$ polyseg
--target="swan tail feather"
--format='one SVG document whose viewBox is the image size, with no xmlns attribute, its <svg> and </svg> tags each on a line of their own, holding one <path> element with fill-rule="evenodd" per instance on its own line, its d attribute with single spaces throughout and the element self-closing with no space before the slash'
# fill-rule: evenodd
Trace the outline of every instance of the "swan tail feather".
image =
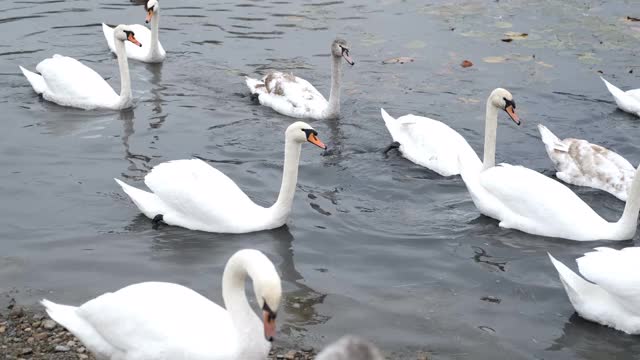
<svg viewBox="0 0 640 360">
<path fill-rule="evenodd" d="M 58 304 L 44 299 L 41 302 L 50 318 L 65 328 L 81 340 L 84 345 L 99 356 L 110 356 L 112 352 L 112 348 L 96 330 L 93 326 L 89 323 L 80 315 L 78 307 Z"/>
<path fill-rule="evenodd" d="M 115 52 L 114 35 L 114 29 L 107 25 L 103 23 L 102 24 L 102 29 L 109 48 L 113 52 Z"/>
<path fill-rule="evenodd" d="M 46 84 L 43 77 L 39 74 L 30 71 L 21 66 L 19 66 L 20 69 L 31 85 L 36 93 L 41 94 L 46 90 Z"/>
<path fill-rule="evenodd" d="M 245 77 L 245 82 L 251 93 L 251 94 L 255 94 L 264 93 L 266 88 L 264 82 L 260 80 L 248 77 Z"/>
<path fill-rule="evenodd" d="M 559 277 L 572 304 L 575 304 L 580 298 L 580 294 L 585 292 L 589 288 L 595 286 L 583 279 L 561 262 L 556 259 L 549 253 L 547 254 L 558 273 Z"/>
<path fill-rule="evenodd" d="M 146 216 L 152 219 L 161 214 L 165 214 L 165 205 L 158 197 L 158 196 L 152 193 L 138 189 L 127 184 L 118 179 L 113 179 L 119 184 L 123 190 L 131 199 L 141 212 Z"/>
<path fill-rule="evenodd" d="M 382 108 L 379 110 L 381 111 L 381 115 L 388 129 L 391 126 L 395 126 L 396 120 L 396 119 L 391 116 Z"/>
<path fill-rule="evenodd" d="M 621 98 L 626 96 L 625 92 L 621 90 L 615 86 L 610 83 L 602 77 L 600 77 L 601 79 L 605 84 L 610 93 L 617 99 L 617 98 Z"/>
<path fill-rule="evenodd" d="M 569 147 L 565 144 L 554 134 L 546 127 L 542 124 L 538 124 L 538 127 L 543 143 L 549 147 L 549 148 L 564 152 L 569 152 Z"/>
</svg>

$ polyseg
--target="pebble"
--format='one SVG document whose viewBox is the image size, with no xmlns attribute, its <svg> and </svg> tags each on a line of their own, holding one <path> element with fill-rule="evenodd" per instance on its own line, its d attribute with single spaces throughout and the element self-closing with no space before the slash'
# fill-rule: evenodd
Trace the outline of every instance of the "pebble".
<svg viewBox="0 0 640 360">
<path fill-rule="evenodd" d="M 56 327 L 56 323 L 52 320 L 46 320 L 42 322 L 42 327 L 48 330 L 51 330 L 55 328 Z"/>
<path fill-rule="evenodd" d="M 66 352 L 70 351 L 70 348 L 67 346 L 61 345 L 57 345 L 54 350 L 57 352 Z"/>
</svg>

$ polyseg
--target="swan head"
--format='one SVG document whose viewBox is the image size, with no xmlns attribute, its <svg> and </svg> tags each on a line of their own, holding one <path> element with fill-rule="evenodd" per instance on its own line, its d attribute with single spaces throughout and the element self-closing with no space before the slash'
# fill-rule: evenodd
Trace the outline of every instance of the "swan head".
<svg viewBox="0 0 640 360">
<path fill-rule="evenodd" d="M 136 45 L 142 48 L 142 44 L 135 38 L 135 34 L 134 33 L 130 27 L 126 25 L 118 25 L 114 30 L 114 35 L 116 39 L 123 42 L 125 41 L 129 41 Z"/>
<path fill-rule="evenodd" d="M 316 130 L 308 124 L 301 121 L 299 121 L 292 124 L 287 128 L 286 133 L 286 138 L 301 144 L 307 142 L 309 142 L 321 148 L 326 150 L 327 146 L 317 137 L 318 134 Z"/>
<path fill-rule="evenodd" d="M 347 335 L 329 346 L 320 353 L 316 359 L 319 360 L 384 360 L 384 358 L 376 346 L 367 341 L 355 336 Z"/>
<path fill-rule="evenodd" d="M 262 311 L 262 317 L 264 328 L 264 335 L 266 340 L 273 341 L 276 331 L 276 320 L 278 308 L 280 303 L 282 294 L 281 281 L 274 266 L 263 253 L 259 253 L 262 259 L 256 262 L 260 267 L 260 272 L 253 277 L 254 292 L 256 296 L 257 302 Z"/>
<path fill-rule="evenodd" d="M 350 64 L 350 65 L 354 65 L 355 63 L 350 56 L 349 53 L 350 48 L 346 40 L 338 38 L 333 41 L 331 48 L 332 56 L 339 58 L 344 58 L 346 62 Z"/>
<path fill-rule="evenodd" d="M 147 13 L 145 23 L 149 23 L 151 20 L 154 14 L 156 14 L 159 10 L 159 4 L 157 0 L 149 0 L 144 6 Z"/>
<path fill-rule="evenodd" d="M 518 126 L 522 124 L 516 112 L 516 104 L 511 93 L 505 89 L 501 88 L 497 88 L 493 90 L 489 98 L 489 102 L 494 106 L 499 109 L 504 110 L 508 115 Z"/>
</svg>

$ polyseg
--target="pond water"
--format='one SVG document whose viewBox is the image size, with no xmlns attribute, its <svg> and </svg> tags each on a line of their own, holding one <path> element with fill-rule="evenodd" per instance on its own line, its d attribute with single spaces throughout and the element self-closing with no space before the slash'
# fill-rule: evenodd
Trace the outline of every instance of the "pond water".
<svg viewBox="0 0 640 360">
<path fill-rule="evenodd" d="M 432 359 L 632 359 L 640 350 L 637 338 L 577 318 L 547 257 L 548 250 L 575 270 L 574 258 L 596 246 L 626 247 L 635 243 L 583 243 L 539 237 L 498 228 L 496 221 L 479 215 L 459 177 L 444 178 L 411 163 L 392 151 L 386 158 L 381 152 L 391 141 L 379 113 L 380 106 L 396 117 L 410 112 L 443 120 L 462 134 L 479 153 L 482 149 L 484 102 L 492 88 L 505 87 L 513 93 L 524 125 L 518 128 L 502 115 L 498 132 L 497 160 L 523 165 L 554 176 L 535 124 L 544 123 L 560 137 L 578 137 L 612 148 L 635 164 L 640 158 L 640 120 L 617 109 L 599 76 L 601 71 L 608 80 L 624 89 L 640 86 L 640 65 L 637 61 L 640 23 L 626 20 L 626 16 L 638 16 L 636 1 L 517 0 L 509 1 L 458 0 L 446 1 L 355 0 L 318 2 L 162 0 L 160 38 L 169 56 L 161 66 L 130 61 L 136 107 L 126 111 L 86 111 L 64 108 L 38 99 L 17 66 L 33 69 L 39 61 L 56 53 L 75 57 L 99 72 L 118 90 L 117 60 L 109 53 L 99 24 L 143 23 L 145 14 L 139 2 L 72 0 L 30 1 L 6 0 L 0 3 L 0 106 L 3 115 L 0 136 L 0 220 L 0 305 L 12 297 L 30 305 L 45 297 L 72 305 L 134 282 L 156 280 L 179 282 L 221 303 L 221 274 L 227 258 L 241 247 L 261 249 L 274 261 L 283 279 L 285 294 L 277 343 L 284 346 L 321 346 L 347 333 L 365 336 L 397 359 L 414 359 L 419 352 L 428 351 Z M 198 156 L 228 174 L 257 202 L 267 205 L 276 199 L 281 177 L 284 130 L 293 120 L 251 102 L 242 77 L 276 69 L 290 70 L 310 81 L 329 96 L 329 45 L 337 35 L 349 40 L 356 65 L 345 70 L 341 120 L 311 122 L 331 151 L 325 154 L 313 146 L 304 146 L 297 193 L 288 226 L 272 231 L 239 235 L 211 234 L 164 226 L 155 231 L 112 179 L 117 177 L 141 188 L 144 175 L 159 162 Z M 571 187 L 605 218 L 614 220 L 621 214 L 624 204 L 608 194 L 591 189 Z M 383 60 L 400 56 L 415 58 L 408 64 L 383 64 Z M 509 42 L 500 41 L 509 32 L 529 34 Z M 475 65 L 462 69 L 461 61 L 470 60 Z"/>
</svg>

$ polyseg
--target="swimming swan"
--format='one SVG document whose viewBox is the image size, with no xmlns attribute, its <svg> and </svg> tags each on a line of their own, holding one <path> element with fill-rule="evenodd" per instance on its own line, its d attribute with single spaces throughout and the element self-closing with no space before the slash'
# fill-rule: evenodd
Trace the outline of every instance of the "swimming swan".
<svg viewBox="0 0 640 360">
<path fill-rule="evenodd" d="M 309 82 L 290 73 L 276 72 L 271 72 L 260 80 L 244 77 L 252 95 L 256 96 L 261 104 L 269 107 L 282 114 L 297 118 L 324 119 L 330 119 L 339 117 L 340 111 L 340 87 L 342 75 L 342 58 L 351 65 L 355 65 L 349 54 L 349 46 L 345 40 L 337 39 L 331 45 L 332 69 L 331 86 L 329 102 Z"/>
<path fill-rule="evenodd" d="M 484 162 L 479 168 L 473 159 L 467 161 L 465 153 L 461 153 L 461 175 L 474 203 L 482 214 L 500 220 L 499 227 L 517 229 L 531 234 L 582 241 L 601 240 L 630 240 L 636 232 L 638 214 L 640 209 L 640 176 L 636 174 L 623 214 L 618 222 L 611 223 L 601 217 L 572 191 L 561 183 L 528 168 L 506 164 L 495 165 L 495 153 L 498 110 L 503 109 L 511 115 L 515 113 L 513 98 L 509 92 L 503 89 L 495 89 L 487 101 L 486 113 Z"/>
<path fill-rule="evenodd" d="M 106 293 L 77 307 L 53 303 L 45 299 L 42 303 L 50 317 L 77 337 L 98 359 L 121 360 L 153 359 L 158 360 L 230 360 L 234 359 L 263 360 L 268 356 L 276 329 L 276 317 L 282 294 L 280 278 L 270 260 L 261 251 L 247 249 L 236 252 L 227 262 L 222 279 L 222 291 L 225 309 L 191 289 L 178 284 L 161 282 L 147 282 L 130 285 L 112 293 Z M 252 280 L 258 306 L 262 312 L 262 319 L 257 316 L 249 304 L 245 291 L 245 280 L 247 276 Z"/>
<path fill-rule="evenodd" d="M 144 45 L 141 47 L 137 47 L 130 44 L 125 44 L 125 49 L 128 57 L 131 59 L 149 63 L 158 63 L 163 62 L 166 57 L 166 52 L 159 41 L 159 28 L 160 8 L 157 0 L 149 0 L 145 5 L 145 9 L 147 13 L 145 23 L 151 23 L 151 31 L 145 26 L 137 24 L 127 25 L 135 32 L 137 39 Z M 109 47 L 112 52 L 116 53 L 116 49 L 113 35 L 114 29 L 102 23 L 102 29 Z"/>
<path fill-rule="evenodd" d="M 616 329 L 632 335 L 640 334 L 640 296 L 639 290 L 640 275 L 638 269 L 640 262 L 640 247 L 631 247 L 618 250 L 605 247 L 597 247 L 596 251 L 590 252 L 577 259 L 578 268 L 585 280 L 549 254 L 550 259 L 557 271 L 571 303 L 579 315 L 584 318 Z"/>
<path fill-rule="evenodd" d="M 125 41 L 129 41 L 138 46 L 142 46 L 135 37 L 132 29 L 125 25 L 119 25 L 114 31 L 114 39 L 120 72 L 121 89 L 120 95 L 116 94 L 112 87 L 96 72 L 73 58 L 57 55 L 42 61 L 37 65 L 36 69 L 40 74 L 33 73 L 20 66 L 23 73 L 37 94 L 42 94 L 43 98 L 60 105 L 86 109 L 104 108 L 117 110 L 131 107 L 133 102 L 127 56 L 125 50 Z"/>
<path fill-rule="evenodd" d="M 161 220 L 166 224 L 179 226 L 193 230 L 221 233 L 244 233 L 272 229 L 284 225 L 291 211 L 297 180 L 301 146 L 305 142 L 309 142 L 321 148 L 326 149 L 325 145 L 318 139 L 316 131 L 309 125 L 303 122 L 295 122 L 286 129 L 285 136 L 285 156 L 282 182 L 277 201 L 270 207 L 266 208 L 256 204 L 226 175 L 199 159 L 169 161 L 155 166 L 149 174 L 145 176 L 145 184 L 154 192 L 147 192 L 130 186 L 117 179 L 114 179 L 130 197 L 140 211 L 156 223 Z"/>
</svg>

